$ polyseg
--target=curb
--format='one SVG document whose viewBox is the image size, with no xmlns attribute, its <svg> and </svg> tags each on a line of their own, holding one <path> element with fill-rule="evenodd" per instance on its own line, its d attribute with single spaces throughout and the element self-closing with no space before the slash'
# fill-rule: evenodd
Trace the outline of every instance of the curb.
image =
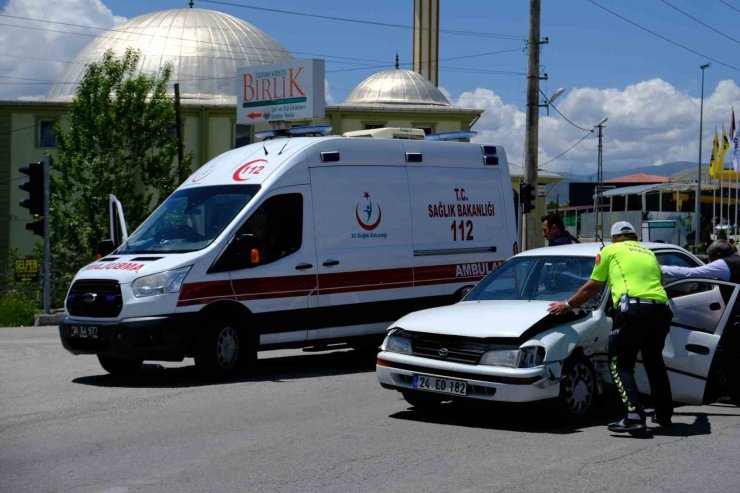
<svg viewBox="0 0 740 493">
<path fill-rule="evenodd" d="M 48 314 L 44 313 L 35 315 L 34 320 L 34 326 L 51 326 L 58 325 L 64 315 L 64 311 L 60 311 Z"/>
</svg>

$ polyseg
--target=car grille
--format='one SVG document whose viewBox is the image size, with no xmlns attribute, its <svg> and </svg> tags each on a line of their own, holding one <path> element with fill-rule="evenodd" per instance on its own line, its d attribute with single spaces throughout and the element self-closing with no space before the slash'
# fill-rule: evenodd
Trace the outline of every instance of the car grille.
<svg viewBox="0 0 740 493">
<path fill-rule="evenodd" d="M 488 348 L 487 344 L 471 342 L 467 339 L 461 337 L 451 336 L 441 336 L 436 334 L 414 333 L 412 337 L 412 354 L 416 356 L 455 362 L 472 364 L 476 364 L 482 355 Z"/>
<path fill-rule="evenodd" d="M 66 305 L 68 311 L 71 315 L 91 317 L 114 317 L 118 315 L 122 308 L 122 297 L 120 287 L 118 281 L 106 280 L 79 280 L 73 284 L 67 297 Z"/>
</svg>

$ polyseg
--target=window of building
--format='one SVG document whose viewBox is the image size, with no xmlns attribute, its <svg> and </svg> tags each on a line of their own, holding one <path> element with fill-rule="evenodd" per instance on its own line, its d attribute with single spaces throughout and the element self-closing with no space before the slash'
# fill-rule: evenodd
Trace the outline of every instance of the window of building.
<svg viewBox="0 0 740 493">
<path fill-rule="evenodd" d="M 37 147 L 46 148 L 56 148 L 57 146 L 56 137 L 54 133 L 54 127 L 57 120 L 51 119 L 39 119 L 37 126 Z"/>
<path fill-rule="evenodd" d="M 386 127 L 386 122 L 363 122 L 363 129 L 367 130 L 372 129 L 382 128 Z"/>
<path fill-rule="evenodd" d="M 427 123 L 412 123 L 412 127 L 414 128 L 421 129 L 425 132 L 425 135 L 430 135 L 435 133 L 435 127 L 433 124 Z"/>
</svg>

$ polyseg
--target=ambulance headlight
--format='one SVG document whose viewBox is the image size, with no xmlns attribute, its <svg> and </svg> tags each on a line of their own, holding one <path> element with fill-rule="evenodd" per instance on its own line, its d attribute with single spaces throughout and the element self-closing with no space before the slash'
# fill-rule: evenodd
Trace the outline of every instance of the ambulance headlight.
<svg viewBox="0 0 740 493">
<path fill-rule="evenodd" d="M 170 293 L 176 293 L 180 291 L 185 278 L 192 266 L 188 266 L 182 268 L 163 272 L 147 276 L 141 277 L 133 281 L 132 286 L 133 293 L 135 297 L 144 297 Z"/>
<path fill-rule="evenodd" d="M 385 351 L 406 354 L 412 354 L 411 338 L 407 337 L 405 331 L 398 329 L 392 329 L 381 346 L 381 351 Z"/>
</svg>

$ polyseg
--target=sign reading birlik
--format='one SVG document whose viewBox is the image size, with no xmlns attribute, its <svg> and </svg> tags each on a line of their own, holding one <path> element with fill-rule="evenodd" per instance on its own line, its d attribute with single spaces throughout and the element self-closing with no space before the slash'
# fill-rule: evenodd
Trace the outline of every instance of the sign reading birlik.
<svg viewBox="0 0 740 493">
<path fill-rule="evenodd" d="M 237 124 L 245 124 L 323 118 L 325 113 L 324 68 L 324 60 L 311 59 L 309 60 L 296 60 L 268 65 L 246 67 L 237 70 Z"/>
</svg>

